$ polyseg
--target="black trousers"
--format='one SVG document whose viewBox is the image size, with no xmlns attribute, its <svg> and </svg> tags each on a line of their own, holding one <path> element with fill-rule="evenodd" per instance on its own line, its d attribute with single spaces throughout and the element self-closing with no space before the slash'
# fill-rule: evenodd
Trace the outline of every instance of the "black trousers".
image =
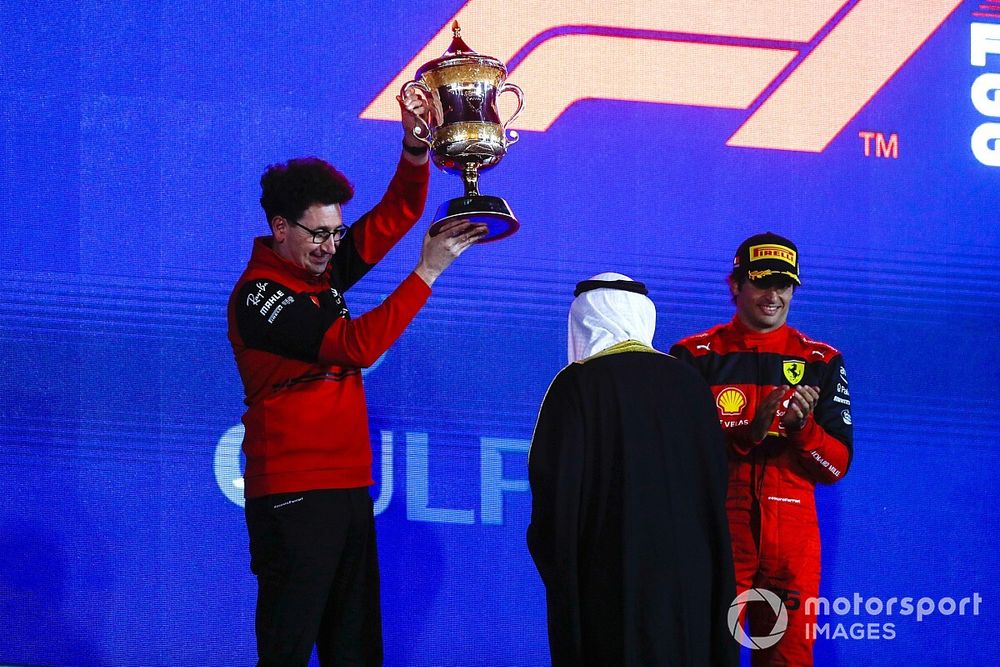
<svg viewBox="0 0 1000 667">
<path fill-rule="evenodd" d="M 259 660 L 258 667 L 307 666 L 314 644 L 322 667 L 381 665 L 383 660 L 378 570 L 372 501 L 367 488 L 322 490 L 274 495 L 248 500 L 245 509 L 250 545 L 251 569 L 259 581 L 255 625 Z"/>
</svg>

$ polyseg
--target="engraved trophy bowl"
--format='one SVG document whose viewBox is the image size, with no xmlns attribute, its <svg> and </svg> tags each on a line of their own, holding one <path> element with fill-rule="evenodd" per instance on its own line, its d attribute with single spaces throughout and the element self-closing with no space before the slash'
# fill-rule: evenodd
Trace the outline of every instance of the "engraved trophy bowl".
<svg viewBox="0 0 1000 667">
<path fill-rule="evenodd" d="M 508 147 L 519 139 L 516 131 L 507 132 L 507 125 L 517 117 L 523 108 L 523 93 L 519 87 L 506 82 L 507 69 L 504 63 L 495 58 L 479 54 L 469 48 L 461 38 L 459 25 L 456 20 L 453 25 L 453 40 L 446 54 L 419 67 L 415 79 L 402 86 L 401 94 L 412 88 L 420 88 L 431 104 L 429 123 L 420 117 L 412 134 L 430 147 L 433 162 L 442 170 L 460 175 L 465 185 L 465 196 L 447 200 L 438 209 L 430 230 L 433 235 L 447 221 L 460 218 L 487 225 L 488 232 L 479 243 L 502 239 L 516 232 L 520 225 L 507 202 L 499 197 L 480 194 L 478 187 L 479 173 L 493 167 L 501 161 Z M 499 95 L 512 92 L 517 98 L 517 108 L 506 122 L 501 123 L 497 106 Z"/>
</svg>

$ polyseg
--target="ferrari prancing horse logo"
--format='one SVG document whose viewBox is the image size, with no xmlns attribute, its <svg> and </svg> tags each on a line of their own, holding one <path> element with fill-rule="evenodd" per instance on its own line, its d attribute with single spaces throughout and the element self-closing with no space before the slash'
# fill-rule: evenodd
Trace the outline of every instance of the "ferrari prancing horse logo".
<svg viewBox="0 0 1000 667">
<path fill-rule="evenodd" d="M 801 380 L 803 376 L 805 363 L 799 360 L 785 360 L 783 363 L 783 370 L 784 376 L 791 385 L 797 385 Z"/>
</svg>

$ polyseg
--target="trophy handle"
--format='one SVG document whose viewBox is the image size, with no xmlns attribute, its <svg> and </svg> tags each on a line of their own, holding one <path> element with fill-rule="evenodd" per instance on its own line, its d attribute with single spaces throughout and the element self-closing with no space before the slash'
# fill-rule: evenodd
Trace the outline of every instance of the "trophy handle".
<svg viewBox="0 0 1000 667">
<path fill-rule="evenodd" d="M 508 91 L 514 93 L 517 99 L 517 107 L 515 111 L 509 119 L 502 125 L 506 146 L 510 146 L 519 140 L 519 133 L 515 130 L 510 130 L 509 137 L 507 135 L 507 126 L 516 119 L 523 109 L 523 91 L 516 85 L 509 83 L 504 83 L 498 91 L 497 97 Z"/>
<path fill-rule="evenodd" d="M 432 149 L 433 133 L 431 128 L 425 120 L 420 115 L 415 115 L 418 125 L 413 128 L 412 135 Z M 403 97 L 411 89 L 416 88 L 425 93 L 428 104 L 433 104 L 433 98 L 431 90 L 423 81 L 412 80 L 403 85 L 400 91 L 400 96 Z"/>
</svg>

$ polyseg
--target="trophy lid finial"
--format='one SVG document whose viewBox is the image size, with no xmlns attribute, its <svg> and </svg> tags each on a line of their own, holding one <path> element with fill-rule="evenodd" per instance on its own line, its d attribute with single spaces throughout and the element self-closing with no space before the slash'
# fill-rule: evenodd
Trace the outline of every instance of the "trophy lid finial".
<svg viewBox="0 0 1000 667">
<path fill-rule="evenodd" d="M 474 49 L 470 48 L 461 37 L 461 27 L 456 19 L 452 24 L 453 38 L 448 48 L 440 57 L 423 64 L 416 72 L 416 77 L 420 78 L 429 72 L 436 71 L 446 67 L 460 67 L 472 64 L 494 69 L 501 74 L 504 79 L 506 75 L 506 65 L 495 58 L 477 53 Z"/>
<path fill-rule="evenodd" d="M 457 20 L 455 20 L 452 25 L 453 37 L 451 44 L 446 52 L 446 55 L 450 53 L 476 53 L 464 41 L 461 36 L 461 29 Z"/>
</svg>

